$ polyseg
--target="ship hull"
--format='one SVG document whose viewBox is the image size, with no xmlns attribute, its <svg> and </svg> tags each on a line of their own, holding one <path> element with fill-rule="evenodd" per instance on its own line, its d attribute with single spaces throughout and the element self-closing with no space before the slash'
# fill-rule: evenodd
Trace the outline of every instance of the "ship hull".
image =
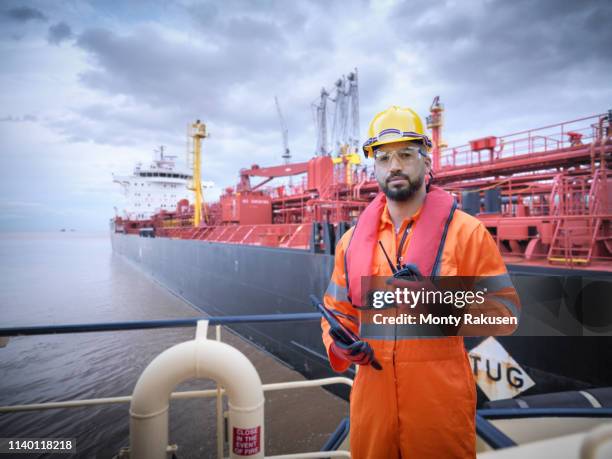
<svg viewBox="0 0 612 459">
<path fill-rule="evenodd" d="M 148 238 L 111 232 L 111 239 L 114 252 L 125 257 L 168 289 L 208 315 L 215 316 L 313 312 L 308 300 L 310 294 L 323 295 L 333 269 L 334 256 L 301 250 L 164 238 Z M 612 337 L 572 336 L 519 337 L 499 337 L 500 342 L 537 383 L 528 393 L 550 392 L 612 385 Z M 317 322 L 263 323 L 231 326 L 235 331 L 255 344 L 265 349 L 310 379 L 332 375 L 322 343 L 320 327 Z M 466 347 L 473 348 L 482 339 L 466 338 Z"/>
</svg>

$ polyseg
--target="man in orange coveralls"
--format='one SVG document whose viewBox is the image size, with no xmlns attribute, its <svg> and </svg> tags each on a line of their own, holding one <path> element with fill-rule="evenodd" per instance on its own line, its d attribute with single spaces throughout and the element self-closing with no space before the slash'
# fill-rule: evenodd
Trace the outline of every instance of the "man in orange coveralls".
<svg viewBox="0 0 612 459">
<path fill-rule="evenodd" d="M 361 304 L 361 278 L 365 276 L 392 276 L 392 271 L 380 245 L 390 257 L 396 257 L 397 266 L 416 265 L 423 276 L 476 276 L 488 290 L 487 301 L 501 311 L 498 315 L 519 317 L 520 303 L 494 240 L 479 220 L 457 209 L 454 198 L 439 188 L 429 185 L 431 162 L 429 155 L 431 143 L 417 114 L 409 109 L 394 106 L 375 116 L 370 125 L 369 138 L 364 145 L 365 156 L 374 158 L 376 177 L 382 191 L 362 213 L 356 226 L 347 231 L 337 245 L 334 270 L 324 298 L 325 303 L 361 340 L 349 346 L 335 341 L 329 334 L 329 324 L 322 320 L 323 338 L 332 368 L 337 372 L 345 372 L 352 363 L 359 365 L 350 399 L 350 443 L 352 457 L 374 459 L 475 458 L 475 414 L 476 400 L 475 383 L 461 336 L 425 337 L 402 335 L 403 326 L 376 325 L 362 320 L 367 311 Z M 380 372 L 370 365 L 374 355 L 383 367 Z M 511 333 L 516 327 L 512 327 L 498 334 Z"/>
</svg>

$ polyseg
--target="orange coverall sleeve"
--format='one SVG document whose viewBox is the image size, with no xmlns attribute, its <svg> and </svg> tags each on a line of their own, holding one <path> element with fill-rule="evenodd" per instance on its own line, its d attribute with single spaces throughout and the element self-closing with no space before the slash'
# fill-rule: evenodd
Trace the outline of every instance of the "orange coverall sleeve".
<svg viewBox="0 0 612 459">
<path fill-rule="evenodd" d="M 349 229 L 342 237 L 336 247 L 333 273 L 323 299 L 325 305 L 336 314 L 341 322 L 348 328 L 356 334 L 358 334 L 359 326 L 359 319 L 358 312 L 351 304 L 348 300 L 345 275 L 344 256 L 347 247 L 353 230 Z M 332 369 L 339 373 L 346 371 L 351 363 L 339 358 L 329 351 L 333 340 L 329 334 L 329 326 L 326 320 L 321 319 L 322 337 Z"/>
<path fill-rule="evenodd" d="M 463 259 L 459 260 L 459 265 L 458 275 L 476 277 L 476 289 L 481 290 L 486 289 L 485 302 L 482 312 L 499 316 L 520 318 L 521 307 L 519 297 L 513 285 L 495 241 L 484 225 L 480 223 L 474 230 L 467 240 L 463 252 Z M 510 334 L 515 331 L 516 325 L 501 326 L 496 334 Z M 478 307 L 473 311 L 478 313 Z"/>
</svg>

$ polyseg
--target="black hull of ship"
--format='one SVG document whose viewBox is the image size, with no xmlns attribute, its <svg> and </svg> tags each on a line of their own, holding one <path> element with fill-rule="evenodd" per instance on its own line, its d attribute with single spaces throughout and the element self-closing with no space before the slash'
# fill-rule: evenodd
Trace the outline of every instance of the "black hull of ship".
<svg viewBox="0 0 612 459">
<path fill-rule="evenodd" d="M 217 316 L 314 312 L 307 297 L 312 293 L 321 296 L 326 289 L 333 267 L 333 256 L 301 250 L 163 238 L 149 238 L 113 233 L 111 237 L 114 252 L 125 257 L 164 286 L 208 315 Z M 612 337 L 573 336 L 521 337 L 498 337 L 500 342 L 537 383 L 524 394 L 541 393 L 612 385 Z M 308 378 L 332 376 L 321 340 L 320 325 L 316 322 L 290 322 L 286 323 L 261 323 L 231 326 L 235 331 L 250 341 L 266 350 Z M 466 338 L 466 347 L 470 349 L 480 342 L 479 338 Z M 509 265 L 510 272 L 519 272 L 520 268 Z M 546 274 L 543 268 L 530 274 Z"/>
</svg>

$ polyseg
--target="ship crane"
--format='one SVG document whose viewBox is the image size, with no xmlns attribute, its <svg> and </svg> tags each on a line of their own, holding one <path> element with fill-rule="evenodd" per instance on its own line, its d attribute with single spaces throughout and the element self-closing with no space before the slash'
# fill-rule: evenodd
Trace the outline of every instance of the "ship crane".
<svg viewBox="0 0 612 459">
<path fill-rule="evenodd" d="M 290 163 L 291 155 L 290 150 L 288 144 L 288 128 L 284 119 L 279 102 L 277 97 L 275 95 L 275 102 L 279 119 L 280 124 L 283 143 L 283 153 L 282 157 L 284 161 L 285 165 L 287 165 Z M 292 177 L 290 175 L 289 180 L 289 186 L 293 185 Z"/>
<path fill-rule="evenodd" d="M 290 162 L 291 156 L 290 150 L 288 144 L 288 129 L 281 110 L 279 102 L 277 97 L 275 95 L 275 102 L 280 124 L 282 136 L 283 146 L 283 153 L 282 157 L 284 160 L 285 164 L 288 164 Z"/>
<path fill-rule="evenodd" d="M 321 90 L 319 103 L 312 103 L 313 115 L 317 132 L 317 144 L 315 154 L 317 156 L 328 156 L 329 154 L 327 143 L 327 132 L 328 128 L 327 109 L 327 103 L 330 95 L 324 87 Z"/>
<path fill-rule="evenodd" d="M 444 107 L 440 100 L 440 96 L 435 96 L 430 107 L 430 115 L 426 118 L 427 128 L 432 131 L 432 141 L 433 145 L 432 152 L 432 157 L 433 161 L 432 168 L 434 172 L 438 171 L 440 167 L 440 158 L 441 150 L 447 147 L 446 143 L 441 138 L 441 134 L 444 121 L 443 115 Z"/>
<path fill-rule="evenodd" d="M 353 167 L 361 164 L 361 156 L 358 152 L 359 144 L 359 116 L 358 79 L 357 68 L 355 71 L 350 73 L 345 78 L 344 76 L 336 82 L 334 119 L 333 123 L 332 134 L 333 143 L 336 149 L 336 156 L 333 160 L 334 164 L 344 164 L 345 174 L 345 184 L 352 185 Z"/>
<path fill-rule="evenodd" d="M 193 140 L 193 175 L 191 189 L 195 195 L 193 223 L 193 227 L 199 227 L 202 219 L 202 209 L 203 199 L 201 175 L 201 139 L 208 137 L 206 126 L 198 120 L 190 126 L 190 135 Z"/>
<path fill-rule="evenodd" d="M 353 167 L 361 163 L 361 157 L 358 152 L 359 146 L 359 106 L 358 83 L 358 73 L 356 69 L 345 76 L 340 77 L 334 84 L 334 89 L 329 93 L 326 89 L 322 88 L 319 102 L 312 104 L 317 132 L 317 140 L 316 155 L 321 156 L 334 155 L 333 164 L 343 164 L 345 169 L 345 184 L 352 184 Z M 327 135 L 331 124 L 331 151 L 328 147 L 328 140 Z M 328 102 L 332 102 L 333 106 L 328 111 Z"/>
<path fill-rule="evenodd" d="M 358 85 L 358 79 L 357 68 L 354 71 L 336 81 L 335 86 L 335 98 L 331 99 L 335 104 L 332 131 L 332 144 L 338 155 L 344 151 L 356 152 L 359 146 L 359 108 Z"/>
</svg>

